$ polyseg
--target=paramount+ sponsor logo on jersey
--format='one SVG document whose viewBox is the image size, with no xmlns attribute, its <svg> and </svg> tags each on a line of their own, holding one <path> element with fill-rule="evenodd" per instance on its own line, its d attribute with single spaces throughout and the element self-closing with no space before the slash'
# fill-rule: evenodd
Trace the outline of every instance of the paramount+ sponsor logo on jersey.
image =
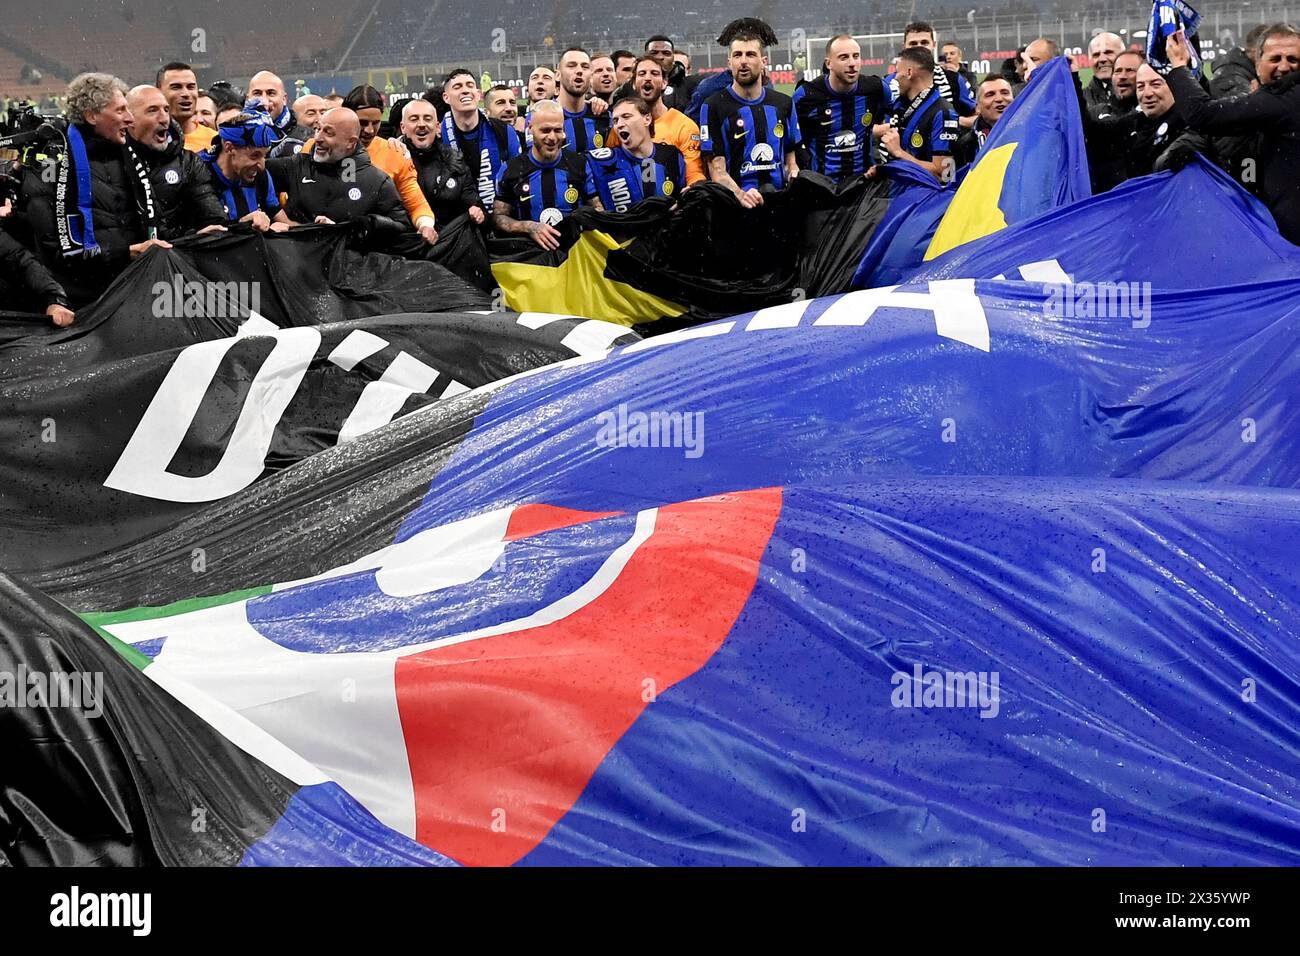
<svg viewBox="0 0 1300 956">
<path fill-rule="evenodd" d="M 750 150 L 749 157 L 742 164 L 740 170 L 741 175 L 755 173 L 776 171 L 778 166 L 772 146 L 767 143 L 758 143 Z"/>
<path fill-rule="evenodd" d="M 858 137 L 856 131 L 852 130 L 845 130 L 834 134 L 830 147 L 830 151 L 837 154 L 850 153 L 854 152 L 858 145 Z"/>
</svg>

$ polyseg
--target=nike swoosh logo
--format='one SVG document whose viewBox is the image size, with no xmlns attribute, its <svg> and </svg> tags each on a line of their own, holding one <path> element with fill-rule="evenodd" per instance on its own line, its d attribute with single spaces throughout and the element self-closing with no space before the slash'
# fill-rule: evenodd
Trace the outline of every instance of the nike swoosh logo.
<svg viewBox="0 0 1300 956">
<path fill-rule="evenodd" d="M 733 139 L 743 138 L 746 134 L 743 130 L 742 132 L 731 135 Z"/>
<path fill-rule="evenodd" d="M 304 178 L 300 181 L 305 184 L 310 183 L 314 183 L 317 182 L 313 179 Z"/>
</svg>

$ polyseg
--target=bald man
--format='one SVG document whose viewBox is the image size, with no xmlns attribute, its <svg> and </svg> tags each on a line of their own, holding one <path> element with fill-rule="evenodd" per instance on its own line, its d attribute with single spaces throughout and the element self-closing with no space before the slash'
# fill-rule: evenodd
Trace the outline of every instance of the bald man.
<svg viewBox="0 0 1300 956">
<path fill-rule="evenodd" d="M 292 105 L 293 112 L 298 126 L 312 130 L 313 134 L 318 130 L 320 118 L 329 107 L 324 98 L 318 95 L 309 93 L 297 98 Z"/>
<path fill-rule="evenodd" d="M 154 205 L 157 236 L 165 241 L 195 232 L 205 233 L 223 230 L 226 217 L 199 156 L 183 148 L 184 138 L 180 124 L 171 119 L 168 101 L 161 89 L 148 85 L 133 87 L 127 94 L 127 105 L 131 115 L 128 144 L 147 167 Z"/>
<path fill-rule="evenodd" d="M 294 225 L 310 224 L 327 225 L 348 222 L 360 224 L 354 235 L 367 250 L 384 250 L 412 235 L 414 228 L 391 178 L 372 164 L 367 151 L 360 146 L 360 122 L 355 112 L 342 106 L 327 111 L 321 116 L 312 151 L 267 161 L 267 171 L 285 193 L 284 211 Z"/>
<path fill-rule="evenodd" d="M 1113 111 L 1116 104 L 1112 83 L 1113 72 L 1116 58 L 1125 48 L 1123 41 L 1116 33 L 1103 32 L 1092 38 L 1089 44 L 1089 55 L 1093 72 L 1092 80 L 1084 89 L 1085 101 L 1090 112 L 1096 117 Z"/>
<path fill-rule="evenodd" d="M 311 127 L 298 121 L 289 106 L 287 94 L 283 82 L 279 76 L 269 71 L 259 71 L 250 79 L 246 95 L 246 105 L 251 105 L 256 101 L 271 116 L 274 123 L 284 137 L 272 152 L 272 159 L 299 152 L 302 146 L 315 133 Z"/>
</svg>

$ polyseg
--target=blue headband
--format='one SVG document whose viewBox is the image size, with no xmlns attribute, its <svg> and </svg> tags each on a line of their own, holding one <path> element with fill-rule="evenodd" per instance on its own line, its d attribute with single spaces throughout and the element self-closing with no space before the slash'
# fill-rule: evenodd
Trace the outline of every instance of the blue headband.
<svg viewBox="0 0 1300 956">
<path fill-rule="evenodd" d="M 283 138 L 283 134 L 274 124 L 271 118 L 266 112 L 258 110 L 246 110 L 237 117 L 222 124 L 218 129 L 219 138 L 233 146 L 269 148 L 273 146 Z"/>
</svg>

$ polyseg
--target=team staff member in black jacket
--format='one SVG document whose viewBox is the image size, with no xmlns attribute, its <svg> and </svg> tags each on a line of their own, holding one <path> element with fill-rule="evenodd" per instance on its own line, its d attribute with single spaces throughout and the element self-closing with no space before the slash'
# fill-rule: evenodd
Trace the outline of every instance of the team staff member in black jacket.
<svg viewBox="0 0 1300 956">
<path fill-rule="evenodd" d="M 442 144 L 439 138 L 439 122 L 434 104 L 422 98 L 406 101 L 401 112 L 400 131 L 415 166 L 420 187 L 438 223 L 446 223 L 467 213 L 475 223 L 482 224 L 486 218 L 477 190 L 477 184 L 460 152 Z"/>
<path fill-rule="evenodd" d="M 120 79 L 103 73 L 81 74 L 70 83 L 66 95 L 68 149 L 63 151 L 54 183 L 35 170 L 28 170 L 23 185 L 23 203 L 37 241 L 37 257 L 66 291 L 73 308 L 93 302 L 132 259 L 155 247 L 170 248 L 170 243 L 156 237 L 155 203 L 145 163 L 129 149 L 127 133 L 132 121 L 125 94 L 128 89 Z"/>
<path fill-rule="evenodd" d="M 63 288 L 36 259 L 33 254 L 5 232 L 0 231 L 0 300 L 6 307 L 15 311 L 38 311 L 48 315 L 56 326 L 64 327 L 72 324 L 75 315 L 68 307 L 67 296 Z M 11 213 L 11 203 L 7 199 L 0 207 L 0 221 Z"/>
<path fill-rule="evenodd" d="M 136 152 L 147 164 L 157 206 L 158 236 L 169 241 L 194 232 L 202 234 L 224 230 L 225 213 L 213 190 L 209 177 L 199 156 L 183 148 L 184 137 L 180 125 L 170 119 L 168 103 L 162 91 L 153 86 L 141 85 L 129 91 L 127 99 L 132 116 L 132 125 L 129 131 Z"/>
<path fill-rule="evenodd" d="M 1276 24 L 1264 33 L 1258 61 L 1260 90 L 1241 98 L 1212 100 L 1186 68 L 1191 53 L 1181 32 L 1169 38 L 1166 48 L 1172 69 L 1167 77 L 1175 98 L 1177 111 L 1193 130 L 1210 135 L 1257 135 L 1257 180 L 1259 197 L 1270 209 L 1282 235 L 1292 242 L 1300 245 L 1300 58 L 1300 33 L 1287 24 Z"/>
<path fill-rule="evenodd" d="M 970 128 L 961 131 L 953 148 L 953 156 L 958 169 L 974 162 L 996 123 L 1014 100 L 1014 94 L 1010 82 L 1000 74 L 989 74 L 979 83 L 976 101 L 976 123 Z"/>
<path fill-rule="evenodd" d="M 367 248 L 381 249 L 401 241 L 414 230 L 391 178 L 371 164 L 367 151 L 360 146 L 360 121 L 352 110 L 339 106 L 325 113 L 312 151 L 269 161 L 267 167 L 274 180 L 287 194 L 285 212 L 293 224 L 314 224 L 358 223 Z"/>
</svg>

